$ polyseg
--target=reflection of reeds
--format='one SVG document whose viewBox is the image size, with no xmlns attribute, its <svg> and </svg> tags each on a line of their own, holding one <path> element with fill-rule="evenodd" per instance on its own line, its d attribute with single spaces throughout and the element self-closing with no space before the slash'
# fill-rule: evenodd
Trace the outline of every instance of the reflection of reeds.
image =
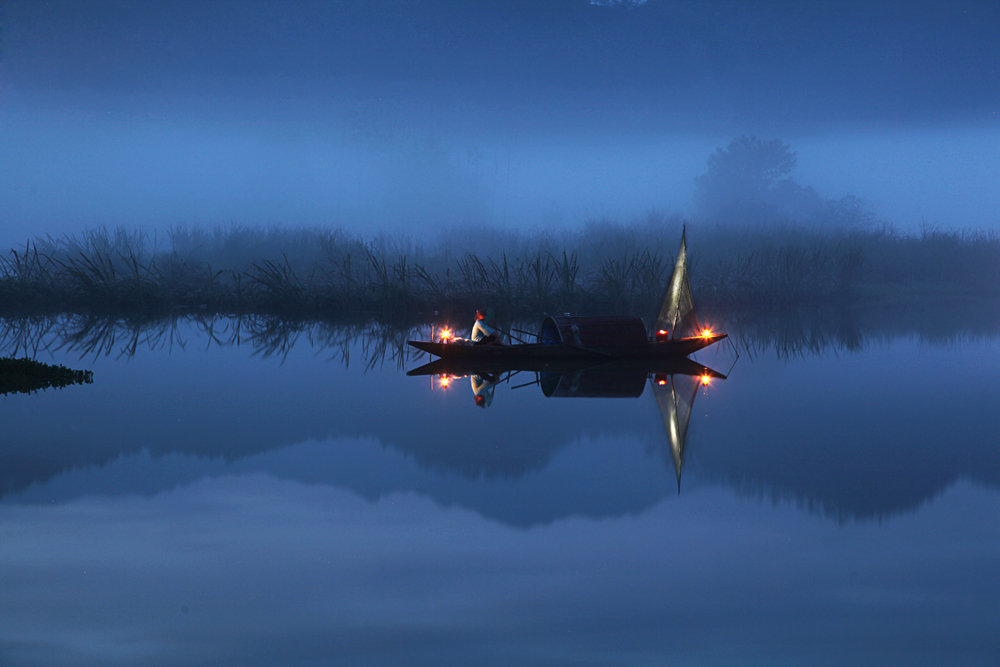
<svg viewBox="0 0 1000 667">
<path fill-rule="evenodd" d="M 348 366 L 352 349 L 360 351 L 367 369 L 376 366 L 388 359 L 398 366 L 403 366 L 411 349 L 406 343 L 415 330 L 404 323 L 384 324 L 371 319 L 339 322 L 294 319 L 254 314 L 223 316 L 214 314 L 178 315 L 156 319 L 122 319 L 84 315 L 63 314 L 54 316 L 30 316 L 0 319 L 0 355 L 35 357 L 42 352 L 67 354 L 83 359 L 105 357 L 128 358 L 140 351 L 185 350 L 191 338 L 210 347 L 250 347 L 254 356 L 285 358 L 297 344 L 305 344 L 317 354 L 330 353 L 328 358 L 336 358 Z"/>
<path fill-rule="evenodd" d="M 0 258 L 0 300 L 6 313 L 45 312 L 111 313 L 132 318 L 161 317 L 175 312 L 254 313 L 301 318 L 324 318 L 362 315 L 383 320 L 435 311 L 468 312 L 476 306 L 491 305 L 512 316 L 571 311 L 651 313 L 658 304 L 672 268 L 679 230 L 674 222 L 661 220 L 633 228 L 599 225 L 557 238 L 470 238 L 425 247 L 379 239 L 366 243 L 337 232 L 314 230 L 236 230 L 208 233 L 174 232 L 163 247 L 137 233 L 93 231 L 78 237 L 32 242 Z M 693 287 L 699 304 L 722 306 L 796 306 L 974 293 L 995 294 L 1000 290 L 1000 239 L 991 235 L 929 231 L 920 236 L 904 236 L 881 230 L 829 232 L 775 229 L 754 232 L 715 229 L 701 232 L 691 253 Z"/>
<path fill-rule="evenodd" d="M 122 318 L 87 315 L 34 315 L 0 318 L 0 355 L 36 357 L 43 352 L 58 352 L 84 358 L 129 357 L 141 350 L 164 350 L 185 349 L 193 339 L 193 346 L 237 347 L 248 346 L 254 356 L 285 358 L 296 345 L 307 345 L 316 355 L 348 365 L 352 354 L 360 353 L 366 369 L 388 362 L 400 368 L 420 356 L 405 341 L 428 338 L 428 325 L 405 317 L 374 319 L 363 315 L 335 320 L 322 320 L 261 314 L 220 315 L 207 312 L 156 318 Z M 730 334 L 729 342 L 751 358 L 768 355 L 786 358 L 821 355 L 841 351 L 853 352 L 900 337 L 914 337 L 931 344 L 949 344 L 1000 337 L 1000 309 L 995 301 L 970 300 L 929 301 L 918 307 L 906 304 L 853 307 L 842 305 L 794 310 L 724 307 L 703 311 L 704 321 Z M 501 322 L 502 327 L 520 332 L 537 330 L 538 319 L 514 319 Z M 530 342 L 531 335 L 517 333 Z"/>
</svg>

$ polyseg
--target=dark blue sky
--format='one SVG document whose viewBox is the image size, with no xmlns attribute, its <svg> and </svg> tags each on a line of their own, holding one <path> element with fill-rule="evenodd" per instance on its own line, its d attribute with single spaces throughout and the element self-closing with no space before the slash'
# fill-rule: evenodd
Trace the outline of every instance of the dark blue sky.
<svg viewBox="0 0 1000 667">
<path fill-rule="evenodd" d="M 600 216 L 627 219 L 651 208 L 688 213 L 693 182 L 713 149 L 744 133 L 783 138 L 799 152 L 798 178 L 830 198 L 852 193 L 871 199 L 880 214 L 902 225 L 1000 226 L 1000 37 L 1000 5 L 995 2 L 590 2 L 586 0 L 486 2 L 53 2 L 12 0 L 2 6 L 0 139 L 6 154 L 0 169 L 4 240 L 95 225 L 332 224 L 359 231 L 419 229 L 429 223 L 533 226 L 543 222 L 575 224 Z"/>
</svg>

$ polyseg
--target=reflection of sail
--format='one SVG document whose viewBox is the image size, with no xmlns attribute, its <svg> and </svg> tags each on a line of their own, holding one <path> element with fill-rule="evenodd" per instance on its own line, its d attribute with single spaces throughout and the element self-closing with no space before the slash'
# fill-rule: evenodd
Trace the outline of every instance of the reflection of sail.
<svg viewBox="0 0 1000 667">
<path fill-rule="evenodd" d="M 618 359 L 596 363 L 591 360 L 565 360 L 561 362 L 538 362 L 514 366 L 495 359 L 490 363 L 466 359 L 439 359 L 406 372 L 408 376 L 440 375 L 453 378 L 468 375 L 478 376 L 488 372 L 498 377 L 523 371 L 534 372 L 536 380 L 516 385 L 512 389 L 538 384 L 546 397 L 575 398 L 636 398 L 642 395 L 648 378 L 666 430 L 679 491 L 686 439 L 694 401 L 700 387 L 706 386 L 714 379 L 725 380 L 726 376 L 687 357 L 674 358 Z"/>
<path fill-rule="evenodd" d="M 674 270 L 663 305 L 656 320 L 656 329 L 669 331 L 671 339 L 697 334 L 699 327 L 695 315 L 692 294 L 688 274 L 686 254 L 686 234 L 682 231 L 682 238 Z"/>
<path fill-rule="evenodd" d="M 658 405 L 668 437 L 671 456 L 673 460 L 679 491 L 687 431 L 695 398 L 702 378 L 685 375 L 670 375 L 668 379 L 650 379 L 652 391 Z"/>
</svg>

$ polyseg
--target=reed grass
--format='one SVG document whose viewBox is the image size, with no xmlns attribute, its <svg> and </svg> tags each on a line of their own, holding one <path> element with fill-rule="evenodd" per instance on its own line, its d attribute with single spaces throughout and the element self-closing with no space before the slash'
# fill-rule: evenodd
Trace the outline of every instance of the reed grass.
<svg viewBox="0 0 1000 667">
<path fill-rule="evenodd" d="M 468 313 L 477 306 L 490 305 L 510 316 L 556 312 L 652 313 L 659 304 L 673 268 L 681 220 L 654 217 L 626 227 L 612 222 L 594 223 L 581 231 L 534 237 L 494 232 L 447 233 L 424 244 L 381 236 L 366 242 L 334 230 L 232 228 L 207 231 L 175 230 L 162 239 L 123 230 L 92 230 L 78 236 L 32 240 L 0 257 L 0 313 L 63 312 L 152 316 L 178 311 L 313 317 L 361 316 L 382 319 L 425 316 L 434 312 Z M 726 307 L 801 307 L 860 300 L 870 302 L 1000 293 L 1000 237 L 982 232 L 925 230 L 919 235 L 903 235 L 888 229 L 825 231 L 785 227 L 758 230 L 707 228 L 692 233 L 689 250 L 693 288 L 699 305 Z"/>
</svg>

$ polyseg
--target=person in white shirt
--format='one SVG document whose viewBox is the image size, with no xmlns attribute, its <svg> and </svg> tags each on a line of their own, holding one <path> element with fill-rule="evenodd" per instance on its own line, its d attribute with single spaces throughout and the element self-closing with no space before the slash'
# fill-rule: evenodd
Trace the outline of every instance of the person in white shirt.
<svg viewBox="0 0 1000 667">
<path fill-rule="evenodd" d="M 497 344 L 501 344 L 500 335 L 498 331 L 493 324 L 494 320 L 492 309 L 488 308 L 485 314 L 482 310 L 476 310 L 476 320 L 474 324 L 470 338 L 475 345 Z"/>
</svg>

